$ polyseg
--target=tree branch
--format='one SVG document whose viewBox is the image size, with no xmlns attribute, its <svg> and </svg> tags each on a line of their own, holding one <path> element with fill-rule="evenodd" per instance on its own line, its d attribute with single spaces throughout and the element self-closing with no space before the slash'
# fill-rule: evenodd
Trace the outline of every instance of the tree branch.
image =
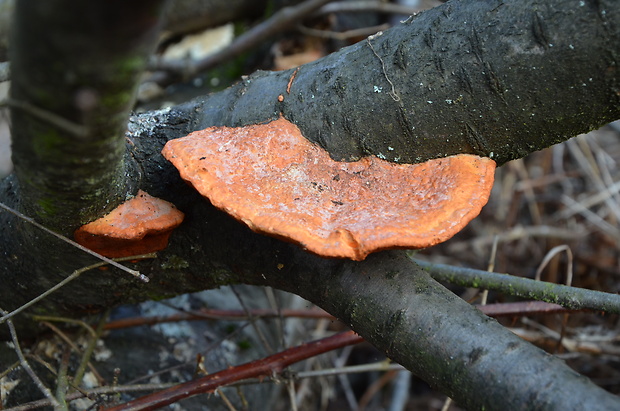
<svg viewBox="0 0 620 411">
<path fill-rule="evenodd" d="M 364 41 L 301 67 L 289 88 L 293 70 L 274 73 L 258 72 L 228 90 L 188 106 L 196 110 L 191 131 L 212 126 L 238 126 L 260 123 L 281 115 L 297 124 L 307 138 L 323 147 L 335 160 L 355 160 L 370 154 L 396 162 L 412 163 L 459 153 L 471 153 L 491 157 L 501 164 L 599 127 L 620 117 L 620 98 L 616 92 L 620 79 L 616 58 L 620 42 L 620 29 L 616 23 L 620 7 L 613 1 L 582 6 L 578 0 L 557 0 L 545 2 L 529 0 L 499 4 L 473 0 L 446 4 L 424 12 L 368 41 Z M 398 99 L 389 95 L 393 85 Z M 567 26 L 574 29 L 567 35 Z"/>
<path fill-rule="evenodd" d="M 438 284 L 400 252 L 383 252 L 371 256 L 361 263 L 345 262 L 331 272 L 318 271 L 310 275 L 297 275 L 295 270 L 288 271 L 278 286 L 313 301 L 351 327 L 379 349 L 467 409 L 506 410 L 534 410 L 544 406 L 546 410 L 614 409 L 620 405 L 620 399 L 594 385 L 572 370 L 562 361 L 527 343 Z"/>
<path fill-rule="evenodd" d="M 208 56 L 190 65 L 185 60 L 169 61 L 158 61 L 151 64 L 151 69 L 165 71 L 165 75 L 156 75 L 158 82 L 168 84 L 179 78 L 190 78 L 219 64 L 252 49 L 270 37 L 287 29 L 325 4 L 333 0 L 307 0 L 298 5 L 286 7 L 276 12 L 272 17 L 249 30 L 235 39 L 231 45 L 216 53 Z"/>
<path fill-rule="evenodd" d="M 428 272 L 436 280 L 461 286 L 493 290 L 511 295 L 558 304 L 570 309 L 586 309 L 599 310 L 611 313 L 620 313 L 620 295 L 573 287 L 504 274 L 479 270 L 463 267 L 457 267 L 441 264 L 436 264 L 418 260 L 414 261 Z"/>
<path fill-rule="evenodd" d="M 135 187 L 137 180 L 131 165 L 124 163 L 125 142 L 122 134 L 130 111 L 134 104 L 137 82 L 155 45 L 165 0 L 130 2 L 119 1 L 74 3 L 64 0 L 44 2 L 24 1 L 16 3 L 13 26 L 11 65 L 12 79 L 12 138 L 15 173 L 21 185 L 21 207 L 26 213 L 52 229 L 69 234 L 76 225 L 88 222 L 114 207 Z"/>
</svg>

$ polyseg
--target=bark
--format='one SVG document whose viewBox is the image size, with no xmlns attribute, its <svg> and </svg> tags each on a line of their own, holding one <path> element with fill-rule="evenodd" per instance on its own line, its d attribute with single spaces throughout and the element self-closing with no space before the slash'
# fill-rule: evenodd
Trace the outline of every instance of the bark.
<svg viewBox="0 0 620 411">
<path fill-rule="evenodd" d="M 128 264 L 152 278 L 146 285 L 114 269 L 86 273 L 69 286 L 35 306 L 30 312 L 83 314 L 118 304 L 174 295 L 234 283 L 269 285 L 300 294 L 342 319 L 372 343 L 441 390 L 473 409 L 618 409 L 617 399 L 574 373 L 562 363 L 519 339 L 445 290 L 399 252 L 382 252 L 362 262 L 321 259 L 280 240 L 258 235 L 215 208 L 179 179 L 178 173 L 159 154 L 166 141 L 211 125 L 236 126 L 260 122 L 283 115 L 297 123 L 307 137 L 325 147 L 334 158 L 354 159 L 370 153 L 396 161 L 418 161 L 460 152 L 473 152 L 491 156 L 501 163 L 547 146 L 620 117 L 617 92 L 618 76 L 614 59 L 618 51 L 618 5 L 612 2 L 532 1 L 502 3 L 475 0 L 449 3 L 421 15 L 392 30 L 299 69 L 287 94 L 286 90 L 293 72 L 257 73 L 223 92 L 173 109 L 133 116 L 129 124 L 126 164 L 136 164 L 136 172 L 128 176 L 125 186 L 133 184 L 158 197 L 171 201 L 187 215 L 184 224 L 173 233 L 170 245 L 154 259 Z M 92 263 L 93 259 L 6 213 L 0 213 L 0 306 L 6 310 L 14 308 L 52 286 L 74 270 Z M 13 175 L 0 182 L 0 201 L 14 207 L 30 193 Z M 32 325 L 22 315 L 17 322 L 23 332 L 32 331 Z M 78 217 L 62 228 L 68 232 L 80 226 Z M 33 150 L 27 144 L 17 144 L 16 150 Z"/>
<path fill-rule="evenodd" d="M 196 129 L 212 125 L 245 125 L 276 118 L 281 115 L 298 124 L 306 137 L 325 148 L 335 160 L 355 160 L 365 155 L 374 155 L 396 162 L 413 163 L 458 153 L 472 153 L 490 157 L 502 164 L 601 126 L 620 117 L 619 73 L 617 69 L 620 34 L 617 2 L 582 2 L 575 0 L 538 1 L 526 0 L 517 2 L 471 1 L 452 2 L 424 12 L 383 34 L 301 67 L 287 93 L 288 83 L 293 71 L 255 74 L 217 98 L 208 98 L 200 108 L 204 114 L 196 120 Z M 280 93 L 285 97 L 283 103 L 278 100 Z"/>
<path fill-rule="evenodd" d="M 127 123 L 129 110 L 133 107 L 139 78 L 154 47 L 160 27 L 163 1 L 111 2 L 73 2 L 72 1 L 20 1 L 16 5 L 14 18 L 11 61 L 12 81 L 11 89 L 13 161 L 21 186 L 21 208 L 50 228 L 69 234 L 70 227 L 93 220 L 122 201 L 128 192 L 136 189 L 133 179 L 125 177 L 133 172 L 130 164 L 123 161 L 125 141 L 122 135 Z"/>
<path fill-rule="evenodd" d="M 12 12 L 13 12 L 14 0 L 0 0 L 0 61 L 6 61 L 8 57 L 8 51 L 10 19 Z"/>
<path fill-rule="evenodd" d="M 620 405 L 620 399 L 595 386 L 589 381 L 566 366 L 563 361 L 531 345 L 481 313 L 437 283 L 401 253 L 386 252 L 369 257 L 364 263 L 343 263 L 333 273 L 317 272 L 312 275 L 296 275 L 296 271 L 289 273 L 282 288 L 314 301 L 346 323 L 394 360 L 404 365 L 431 385 L 438 388 L 468 410 L 528 410 L 532 409 L 561 410 L 614 409 Z"/>
</svg>

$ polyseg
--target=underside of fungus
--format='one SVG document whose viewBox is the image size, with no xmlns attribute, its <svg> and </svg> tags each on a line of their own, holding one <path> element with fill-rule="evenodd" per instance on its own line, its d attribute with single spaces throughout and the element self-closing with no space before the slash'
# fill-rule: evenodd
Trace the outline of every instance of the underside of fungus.
<svg viewBox="0 0 620 411">
<path fill-rule="evenodd" d="M 185 215 L 171 203 L 152 196 L 140 189 L 136 196 L 120 205 L 106 216 L 80 227 L 74 234 L 75 241 L 88 248 L 110 258 L 125 257 L 160 251 L 167 247 L 169 238 L 174 228 L 180 225 Z"/>
<path fill-rule="evenodd" d="M 458 155 L 417 164 L 396 164 L 374 157 L 367 157 L 355 162 L 339 162 L 332 160 L 326 151 L 308 141 L 293 123 L 281 118 L 269 123 L 236 128 L 211 127 L 168 142 L 163 151 L 164 156 L 178 169 L 182 178 L 190 183 L 215 206 L 247 224 L 252 230 L 295 242 L 310 251 L 324 257 L 344 257 L 360 261 L 373 251 L 395 248 L 425 248 L 449 239 L 477 216 L 488 199 L 494 177 L 495 161 L 472 155 Z"/>
</svg>

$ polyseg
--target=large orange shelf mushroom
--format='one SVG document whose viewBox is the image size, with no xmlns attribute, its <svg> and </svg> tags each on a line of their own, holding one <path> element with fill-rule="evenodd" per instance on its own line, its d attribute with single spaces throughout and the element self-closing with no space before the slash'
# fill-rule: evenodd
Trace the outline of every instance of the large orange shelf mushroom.
<svg viewBox="0 0 620 411">
<path fill-rule="evenodd" d="M 120 205 L 106 216 L 78 228 L 74 234 L 75 241 L 88 248 L 110 258 L 125 257 L 163 250 L 167 247 L 169 238 L 174 228 L 180 225 L 185 215 L 172 204 L 159 198 L 154 197 L 143 191 L 139 190 L 136 196 Z"/>
<path fill-rule="evenodd" d="M 425 248 L 449 239 L 478 214 L 487 201 L 493 183 L 495 164 L 493 160 L 472 155 L 458 155 L 417 164 L 397 164 L 374 157 L 367 157 L 355 162 L 338 162 L 331 159 L 326 151 L 308 141 L 293 123 L 281 118 L 270 123 L 236 128 L 212 127 L 168 142 L 163 151 L 164 156 L 178 169 L 182 178 L 190 183 L 215 206 L 244 222 L 253 230 L 282 238 L 297 243 L 312 252 L 325 257 L 344 257 L 360 261 L 373 251 L 394 248 Z"/>
</svg>

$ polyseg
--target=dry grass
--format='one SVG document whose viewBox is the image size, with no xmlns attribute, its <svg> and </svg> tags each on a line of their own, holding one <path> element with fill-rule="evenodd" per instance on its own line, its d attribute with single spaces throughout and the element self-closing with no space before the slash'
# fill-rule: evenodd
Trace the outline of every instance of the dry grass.
<svg viewBox="0 0 620 411">
<path fill-rule="evenodd" d="M 446 243 L 423 252 L 420 257 L 437 262 L 485 269 L 494 264 L 494 271 L 532 278 L 538 273 L 542 280 L 564 284 L 570 279 L 573 286 L 615 293 L 620 291 L 620 129 L 616 123 L 507 164 L 496 171 L 496 181 L 489 203 L 467 229 Z M 557 314 L 543 317 L 521 318 L 505 321 L 517 334 L 562 357 L 579 372 L 592 378 L 594 382 L 615 393 L 620 393 L 620 332 L 618 316 L 595 313 L 576 313 L 569 316 Z M 465 289 L 462 296 L 479 303 L 479 293 Z M 509 301 L 510 297 L 491 293 L 488 302 Z M 498 243 L 494 261 L 489 261 L 494 240 Z"/>
</svg>

